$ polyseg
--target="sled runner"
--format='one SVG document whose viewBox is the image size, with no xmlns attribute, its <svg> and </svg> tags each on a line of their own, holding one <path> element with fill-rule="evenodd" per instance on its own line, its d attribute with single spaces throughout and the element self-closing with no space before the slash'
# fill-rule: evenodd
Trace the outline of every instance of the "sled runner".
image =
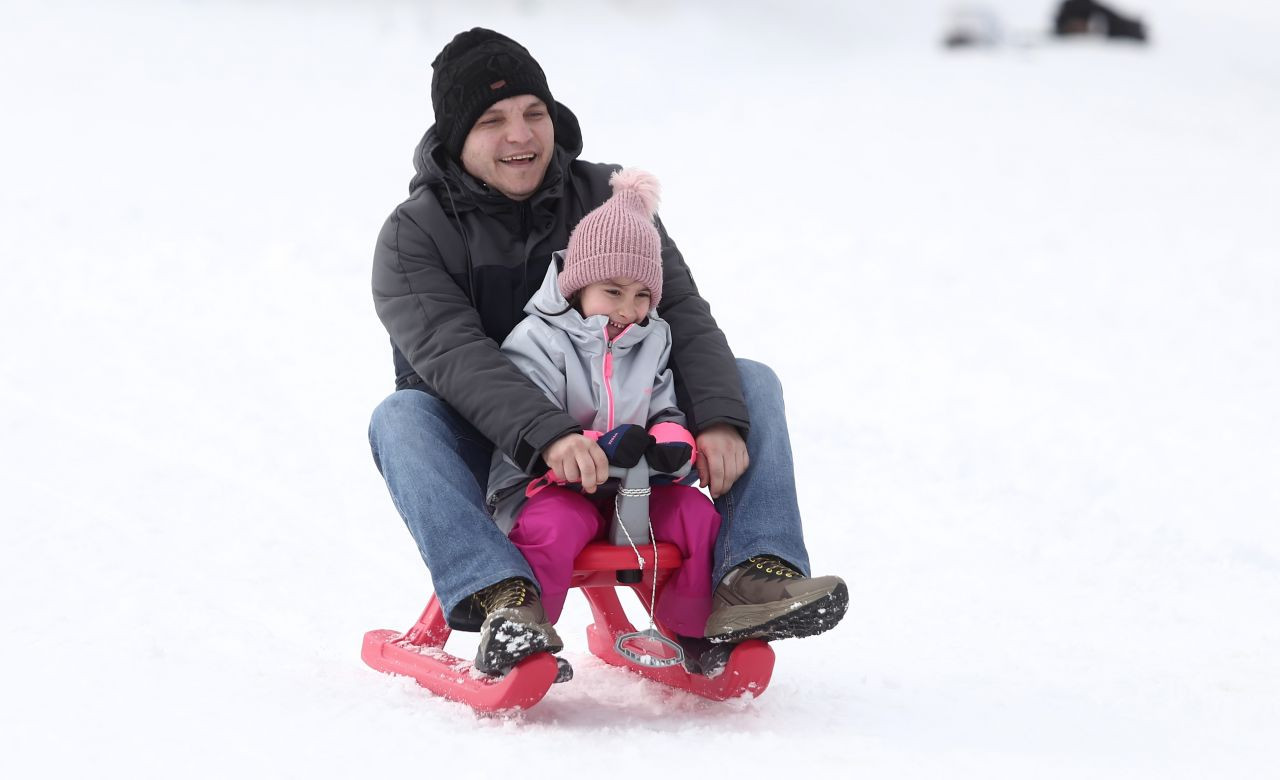
<svg viewBox="0 0 1280 780">
<path fill-rule="evenodd" d="M 620 482 L 621 497 L 609 539 L 630 544 L 590 543 L 575 560 L 572 587 L 581 590 L 589 604 L 594 621 L 587 627 L 588 650 L 608 664 L 628 669 L 647 678 L 713 700 L 726 700 L 746 693 L 757 697 L 768 687 L 774 663 L 774 651 L 763 641 L 747 640 L 734 647 L 723 670 L 711 677 L 689 673 L 681 664 L 658 660 L 622 646 L 628 638 L 642 638 L 649 632 L 637 632 L 625 613 L 617 594 L 618 588 L 631 588 L 651 615 L 654 598 L 681 563 L 680 550 L 670 543 L 652 543 L 648 536 L 647 491 L 649 472 L 643 460 L 636 469 L 610 471 Z M 420 618 L 409 631 L 373 630 L 365 634 L 361 658 L 375 670 L 408 676 L 436 694 L 483 711 L 530 708 L 545 696 L 557 677 L 557 660 L 546 651 L 525 658 L 502 677 L 492 677 L 473 670 L 471 662 L 448 653 L 443 647 L 451 633 L 437 597 L 433 594 Z M 675 636 L 660 625 L 656 626 L 663 634 Z M 642 481 L 645 489 L 632 487 Z"/>
</svg>

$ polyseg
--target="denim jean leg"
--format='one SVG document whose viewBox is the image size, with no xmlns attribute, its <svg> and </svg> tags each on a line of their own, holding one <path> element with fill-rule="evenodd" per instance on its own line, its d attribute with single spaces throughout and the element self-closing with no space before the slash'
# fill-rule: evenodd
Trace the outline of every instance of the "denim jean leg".
<svg viewBox="0 0 1280 780">
<path fill-rule="evenodd" d="M 498 529 L 484 505 L 492 446 L 479 432 L 442 401 L 426 393 L 412 389 L 396 391 L 376 408 L 370 421 L 369 438 L 374 460 L 385 480 L 395 506 L 410 531 L 431 574 L 434 588 L 447 616 L 465 598 L 487 586 L 513 576 L 534 580 L 528 565 L 520 553 Z"/>
<path fill-rule="evenodd" d="M 739 358 L 737 362 L 751 425 L 747 443 L 750 465 L 728 493 L 715 501 L 722 518 L 722 525 L 715 549 L 713 588 L 733 566 L 754 555 L 769 554 L 781 557 L 809 577 L 810 572 L 808 556 L 804 543 L 794 475 L 794 469 L 781 385 L 775 373 L 767 365 Z"/>
</svg>

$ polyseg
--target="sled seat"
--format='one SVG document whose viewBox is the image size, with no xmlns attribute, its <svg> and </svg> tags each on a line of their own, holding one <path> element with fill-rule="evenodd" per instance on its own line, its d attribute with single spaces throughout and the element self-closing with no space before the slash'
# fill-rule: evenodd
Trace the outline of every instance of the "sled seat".
<svg viewBox="0 0 1280 780">
<path fill-rule="evenodd" d="M 587 545 L 574 561 L 574 572 L 570 587 L 613 587 L 621 584 L 617 575 L 639 569 L 636 553 L 631 547 L 614 545 L 603 542 L 592 542 Z M 659 579 L 659 590 L 674 570 L 679 568 L 683 560 L 679 550 L 673 543 L 657 542 L 657 568 Z M 649 559 L 653 556 L 653 546 L 647 544 L 639 547 L 640 556 L 645 559 L 645 567 L 642 571 L 642 584 L 648 583 L 647 587 L 651 587 L 653 564 Z"/>
</svg>

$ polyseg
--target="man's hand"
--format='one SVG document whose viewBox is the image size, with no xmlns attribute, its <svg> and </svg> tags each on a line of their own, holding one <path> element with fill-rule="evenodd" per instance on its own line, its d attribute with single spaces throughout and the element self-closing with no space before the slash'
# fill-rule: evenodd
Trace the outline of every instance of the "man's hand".
<svg viewBox="0 0 1280 780">
<path fill-rule="evenodd" d="M 726 423 L 720 423 L 701 431 L 696 437 L 698 456 L 696 465 L 699 476 L 699 487 L 709 487 L 712 498 L 717 498 L 727 492 L 748 467 L 749 459 L 745 443 L 737 429 Z"/>
<path fill-rule="evenodd" d="M 570 483 L 580 483 L 585 493 L 594 493 L 597 487 L 607 481 L 609 465 L 607 457 L 599 445 L 581 434 L 569 434 L 556 440 L 543 451 L 543 459 L 556 476 Z"/>
</svg>

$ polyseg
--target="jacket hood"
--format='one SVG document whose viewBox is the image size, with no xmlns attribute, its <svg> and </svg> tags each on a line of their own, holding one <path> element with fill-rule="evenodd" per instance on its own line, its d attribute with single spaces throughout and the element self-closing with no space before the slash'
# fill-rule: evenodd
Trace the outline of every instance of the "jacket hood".
<svg viewBox="0 0 1280 780">
<path fill-rule="evenodd" d="M 409 187 L 411 194 L 424 185 L 432 188 L 447 187 L 456 194 L 468 193 L 479 199 L 504 199 L 506 197 L 492 191 L 485 184 L 466 172 L 458 161 L 449 155 L 436 131 L 436 126 L 432 123 L 413 152 L 415 172 Z M 583 143 L 580 125 L 576 117 L 565 105 L 556 100 L 556 112 L 554 142 L 555 150 L 544 181 L 544 187 L 563 176 L 565 168 L 581 154 Z"/>
<path fill-rule="evenodd" d="M 564 250 L 555 252 L 539 290 L 530 298 L 524 309 L 527 314 L 537 317 L 567 334 L 578 349 L 594 353 L 602 350 L 607 339 L 606 332 L 608 316 L 604 314 L 584 317 L 569 303 L 559 290 L 558 275 L 563 265 Z M 646 319 L 630 326 L 613 342 L 615 348 L 625 349 L 643 340 L 654 328 L 655 321 L 662 321 L 655 309 L 651 309 Z"/>
</svg>

